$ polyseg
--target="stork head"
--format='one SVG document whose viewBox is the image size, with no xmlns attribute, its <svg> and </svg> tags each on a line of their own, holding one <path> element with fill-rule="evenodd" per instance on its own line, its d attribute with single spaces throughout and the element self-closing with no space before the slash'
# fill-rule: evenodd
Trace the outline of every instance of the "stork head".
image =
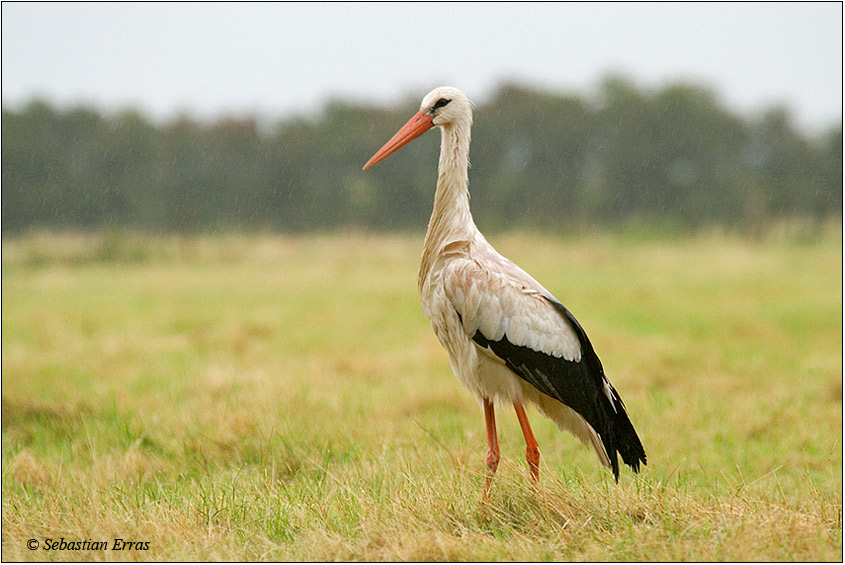
<svg viewBox="0 0 845 565">
<path fill-rule="evenodd" d="M 454 87 L 444 86 L 435 89 L 425 96 L 421 104 L 420 112 L 432 116 L 432 126 L 446 126 L 464 121 L 470 126 L 472 121 L 472 105 L 470 101 L 462 91 Z"/>
<path fill-rule="evenodd" d="M 397 150 L 426 131 L 436 126 L 447 127 L 458 125 L 470 126 L 472 122 L 472 104 L 462 91 L 453 87 L 443 86 L 433 90 L 424 97 L 419 111 L 367 162 L 363 168 L 365 170 L 378 163 Z"/>
</svg>

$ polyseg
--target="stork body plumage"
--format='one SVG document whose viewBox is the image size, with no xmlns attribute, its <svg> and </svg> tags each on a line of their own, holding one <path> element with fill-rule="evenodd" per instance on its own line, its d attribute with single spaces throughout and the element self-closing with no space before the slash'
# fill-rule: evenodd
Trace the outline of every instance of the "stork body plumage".
<svg viewBox="0 0 845 565">
<path fill-rule="evenodd" d="M 435 125 L 441 128 L 441 148 L 434 204 L 424 243 L 418 282 L 423 312 L 428 316 L 438 340 L 448 352 L 452 370 L 464 386 L 482 402 L 487 428 L 487 478 L 484 489 L 485 497 L 500 457 L 494 414 L 494 405 L 513 405 L 527 443 L 526 455 L 533 479 L 539 478 L 539 450 L 523 407 L 527 402 L 596 451 L 601 464 L 611 467 L 617 481 L 619 472 L 617 454 L 636 472 L 646 461 L 646 455 L 619 395 L 607 379 L 587 335 L 571 313 L 534 278 L 498 252 L 487 242 L 473 221 L 469 204 L 468 179 L 470 133 L 472 122 L 472 104 L 460 90 L 442 86 L 424 97 L 420 111 L 365 165 L 367 169 Z"/>
</svg>

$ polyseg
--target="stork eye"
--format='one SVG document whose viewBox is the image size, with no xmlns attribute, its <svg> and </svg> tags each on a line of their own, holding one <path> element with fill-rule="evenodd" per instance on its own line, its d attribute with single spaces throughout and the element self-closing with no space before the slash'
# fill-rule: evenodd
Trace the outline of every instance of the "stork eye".
<svg viewBox="0 0 845 565">
<path fill-rule="evenodd" d="M 441 98 L 433 105 L 432 110 L 437 110 L 447 105 L 447 104 L 452 101 L 449 99 Z"/>
</svg>

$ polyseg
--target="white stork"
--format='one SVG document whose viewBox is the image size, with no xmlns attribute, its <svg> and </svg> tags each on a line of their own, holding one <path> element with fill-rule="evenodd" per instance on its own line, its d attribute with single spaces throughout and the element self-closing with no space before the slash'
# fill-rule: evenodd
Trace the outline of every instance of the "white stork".
<svg viewBox="0 0 845 565">
<path fill-rule="evenodd" d="M 635 473 L 647 458 L 618 393 L 608 380 L 584 330 L 565 306 L 526 272 L 497 252 L 486 240 L 473 222 L 469 204 L 468 175 L 472 104 L 460 89 L 441 86 L 424 97 L 419 111 L 363 166 L 366 170 L 434 126 L 441 127 L 441 146 L 438 177 L 433 209 L 425 238 L 418 283 L 422 306 L 438 339 L 448 352 L 453 371 L 463 385 L 473 392 L 483 405 L 487 433 L 486 476 L 483 495 L 486 499 L 500 458 L 493 403 L 513 405 L 525 438 L 527 459 L 532 478 L 539 481 L 539 450 L 523 406 L 528 401 L 559 426 L 594 448 L 602 464 L 611 467 L 617 482 L 619 473 L 617 451 Z"/>
</svg>

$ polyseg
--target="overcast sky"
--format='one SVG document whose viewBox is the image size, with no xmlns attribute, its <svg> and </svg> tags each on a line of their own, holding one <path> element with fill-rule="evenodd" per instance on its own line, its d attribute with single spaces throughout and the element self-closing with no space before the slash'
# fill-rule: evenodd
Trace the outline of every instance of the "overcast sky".
<svg viewBox="0 0 845 565">
<path fill-rule="evenodd" d="M 292 4 L 2 3 L 2 102 L 15 107 L 36 95 L 63 106 L 87 101 L 109 110 L 133 105 L 157 119 L 168 119 L 181 112 L 200 117 L 256 112 L 269 118 L 316 110 L 331 97 L 349 97 L 381 104 L 423 94 L 442 83 L 457 86 L 477 101 L 483 101 L 502 80 L 519 80 L 531 85 L 579 93 L 591 92 L 608 73 L 621 73 L 643 86 L 657 86 L 680 79 L 708 85 L 733 109 L 755 112 L 779 103 L 790 108 L 800 125 L 816 129 L 842 119 L 842 3 L 571 4 L 530 3 L 408 4 Z"/>
</svg>

